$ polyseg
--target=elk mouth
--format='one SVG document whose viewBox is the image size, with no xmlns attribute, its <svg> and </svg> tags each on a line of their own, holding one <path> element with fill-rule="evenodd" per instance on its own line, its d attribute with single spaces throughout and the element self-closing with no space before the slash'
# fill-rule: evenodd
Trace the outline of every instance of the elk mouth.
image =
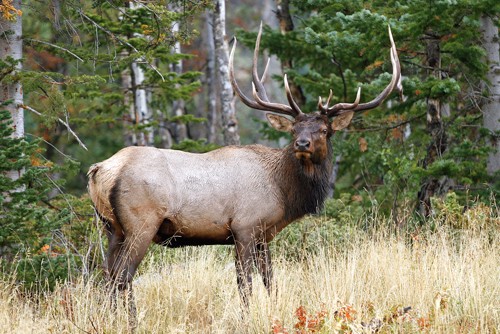
<svg viewBox="0 0 500 334">
<path fill-rule="evenodd" d="M 296 159 L 301 160 L 310 160 L 312 155 L 312 152 L 304 150 L 297 150 L 296 152 L 295 150 L 295 155 Z"/>
</svg>

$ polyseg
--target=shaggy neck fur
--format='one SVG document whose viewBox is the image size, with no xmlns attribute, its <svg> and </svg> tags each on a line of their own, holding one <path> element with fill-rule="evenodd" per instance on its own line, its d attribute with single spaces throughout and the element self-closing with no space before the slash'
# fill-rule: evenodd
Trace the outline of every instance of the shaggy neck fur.
<svg viewBox="0 0 500 334">
<path fill-rule="evenodd" d="M 318 164 L 314 164 L 309 161 L 298 160 L 295 156 L 293 145 L 289 145 L 283 150 L 278 162 L 274 166 L 275 179 L 281 190 L 284 202 L 285 214 L 284 220 L 288 221 L 292 221 L 310 213 L 316 213 L 321 209 L 329 191 L 329 181 L 333 166 L 332 161 L 332 146 L 329 140 L 328 142 L 327 156 Z"/>
</svg>

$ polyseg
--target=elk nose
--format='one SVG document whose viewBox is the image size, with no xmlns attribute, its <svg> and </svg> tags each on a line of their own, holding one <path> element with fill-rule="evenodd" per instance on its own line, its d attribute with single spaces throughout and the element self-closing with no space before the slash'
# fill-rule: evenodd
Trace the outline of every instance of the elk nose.
<svg viewBox="0 0 500 334">
<path fill-rule="evenodd" d="M 299 139 L 295 141 L 295 148 L 300 151 L 308 150 L 310 146 L 310 141 L 306 139 Z"/>
</svg>

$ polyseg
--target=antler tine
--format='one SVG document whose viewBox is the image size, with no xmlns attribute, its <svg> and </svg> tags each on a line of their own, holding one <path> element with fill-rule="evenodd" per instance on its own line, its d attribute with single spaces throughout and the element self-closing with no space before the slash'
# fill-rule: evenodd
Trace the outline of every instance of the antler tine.
<svg viewBox="0 0 500 334">
<path fill-rule="evenodd" d="M 262 32 L 262 25 L 263 27 L 262 21 L 261 21 L 255 45 L 253 58 L 252 75 L 253 81 L 256 87 L 256 89 L 258 93 L 262 100 L 267 101 L 268 101 L 268 99 L 263 83 L 264 78 L 267 71 L 267 65 L 263 77 L 262 75 L 262 79 L 260 78 L 259 78 L 257 70 L 258 66 L 258 55 L 260 48 L 260 44 Z"/>
<path fill-rule="evenodd" d="M 267 110 L 261 106 L 254 101 L 250 99 L 245 95 L 243 93 L 239 87 L 236 81 L 234 74 L 234 55 L 237 43 L 237 40 L 235 36 L 234 39 L 234 43 L 231 50 L 229 60 L 229 71 L 230 81 L 235 92 L 239 97 L 243 103 L 252 108 L 260 110 Z"/>
<path fill-rule="evenodd" d="M 356 98 L 354 102 L 352 103 L 338 103 L 332 106 L 333 107 L 328 107 L 328 102 L 326 108 L 325 106 L 327 116 L 330 117 L 336 116 L 345 112 L 354 110 L 359 104 L 361 95 L 361 87 L 358 87 Z M 330 95 L 329 100 L 331 97 Z"/>
<path fill-rule="evenodd" d="M 262 78 L 260 78 L 257 72 L 258 54 L 260 46 L 260 42 L 262 33 L 262 23 L 261 23 L 256 41 L 253 59 L 252 74 L 252 93 L 255 100 L 252 100 L 243 94 L 236 81 L 234 74 L 234 55 L 237 42 L 236 37 L 232 48 L 229 60 L 229 74 L 231 83 L 235 92 L 240 98 L 243 103 L 252 108 L 255 109 L 267 111 L 288 115 L 294 117 L 301 113 L 295 102 L 290 106 L 283 104 L 270 102 L 267 96 L 263 83 L 268 71 L 269 63 L 269 59 L 266 65 Z"/>
<path fill-rule="evenodd" d="M 260 81 L 262 83 L 264 83 L 267 77 L 267 75 L 271 59 L 269 56 L 264 70 Z"/>
<path fill-rule="evenodd" d="M 284 77 L 284 83 L 287 99 L 291 107 L 296 113 L 298 116 L 298 114 L 302 114 L 302 112 L 300 109 L 300 108 L 296 102 L 294 101 L 293 96 L 291 92 L 287 78 L 287 74 L 285 74 Z"/>
<path fill-rule="evenodd" d="M 255 84 L 256 83 L 252 82 L 252 86 L 253 96 L 258 104 L 262 107 L 265 107 L 260 109 L 270 111 L 291 116 L 295 118 L 298 114 L 292 107 L 282 104 L 278 103 L 274 103 L 267 101 L 262 100 L 257 90 L 256 89 Z"/>
<path fill-rule="evenodd" d="M 356 112 L 366 110 L 372 109 L 380 105 L 385 99 L 394 89 L 396 87 L 402 95 L 401 70 L 396 48 L 390 26 L 388 26 L 389 38 L 391 43 L 390 54 L 391 61 L 393 69 L 391 82 L 386 87 L 376 98 L 369 102 L 361 104 L 359 104 L 360 90 L 361 88 L 358 89 L 358 94 L 355 102 L 352 104 L 339 103 L 327 109 L 327 115 L 330 117 L 336 116 L 345 112 L 352 111 Z M 319 108 L 323 111 L 325 107 L 319 104 Z"/>
<path fill-rule="evenodd" d="M 396 47 L 394 41 L 391 29 L 389 24 L 388 28 L 389 38 L 391 43 L 391 47 L 390 51 L 391 61 L 393 69 L 391 81 L 381 93 L 373 100 L 369 102 L 358 105 L 357 107 L 352 110 L 359 111 L 372 109 L 380 105 L 385 99 L 394 89 L 396 87 L 402 96 L 403 90 L 401 80 L 401 69 Z"/>
<path fill-rule="evenodd" d="M 319 96 L 318 103 L 318 107 L 321 112 L 321 113 L 326 114 L 327 110 L 328 110 L 328 106 L 333 95 L 333 93 L 332 89 L 330 89 L 328 98 L 326 102 L 326 105 L 323 105 L 322 98 L 323 97 Z"/>
</svg>

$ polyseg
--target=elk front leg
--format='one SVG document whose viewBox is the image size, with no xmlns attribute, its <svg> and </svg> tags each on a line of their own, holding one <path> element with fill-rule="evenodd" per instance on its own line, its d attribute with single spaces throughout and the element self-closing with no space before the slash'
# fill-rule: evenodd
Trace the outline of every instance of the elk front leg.
<svg viewBox="0 0 500 334">
<path fill-rule="evenodd" d="M 256 253 L 254 257 L 255 264 L 262 278 L 264 285 L 267 289 L 269 296 L 273 290 L 273 273 L 272 269 L 271 256 L 268 244 L 264 239 L 256 244 Z"/>
</svg>

